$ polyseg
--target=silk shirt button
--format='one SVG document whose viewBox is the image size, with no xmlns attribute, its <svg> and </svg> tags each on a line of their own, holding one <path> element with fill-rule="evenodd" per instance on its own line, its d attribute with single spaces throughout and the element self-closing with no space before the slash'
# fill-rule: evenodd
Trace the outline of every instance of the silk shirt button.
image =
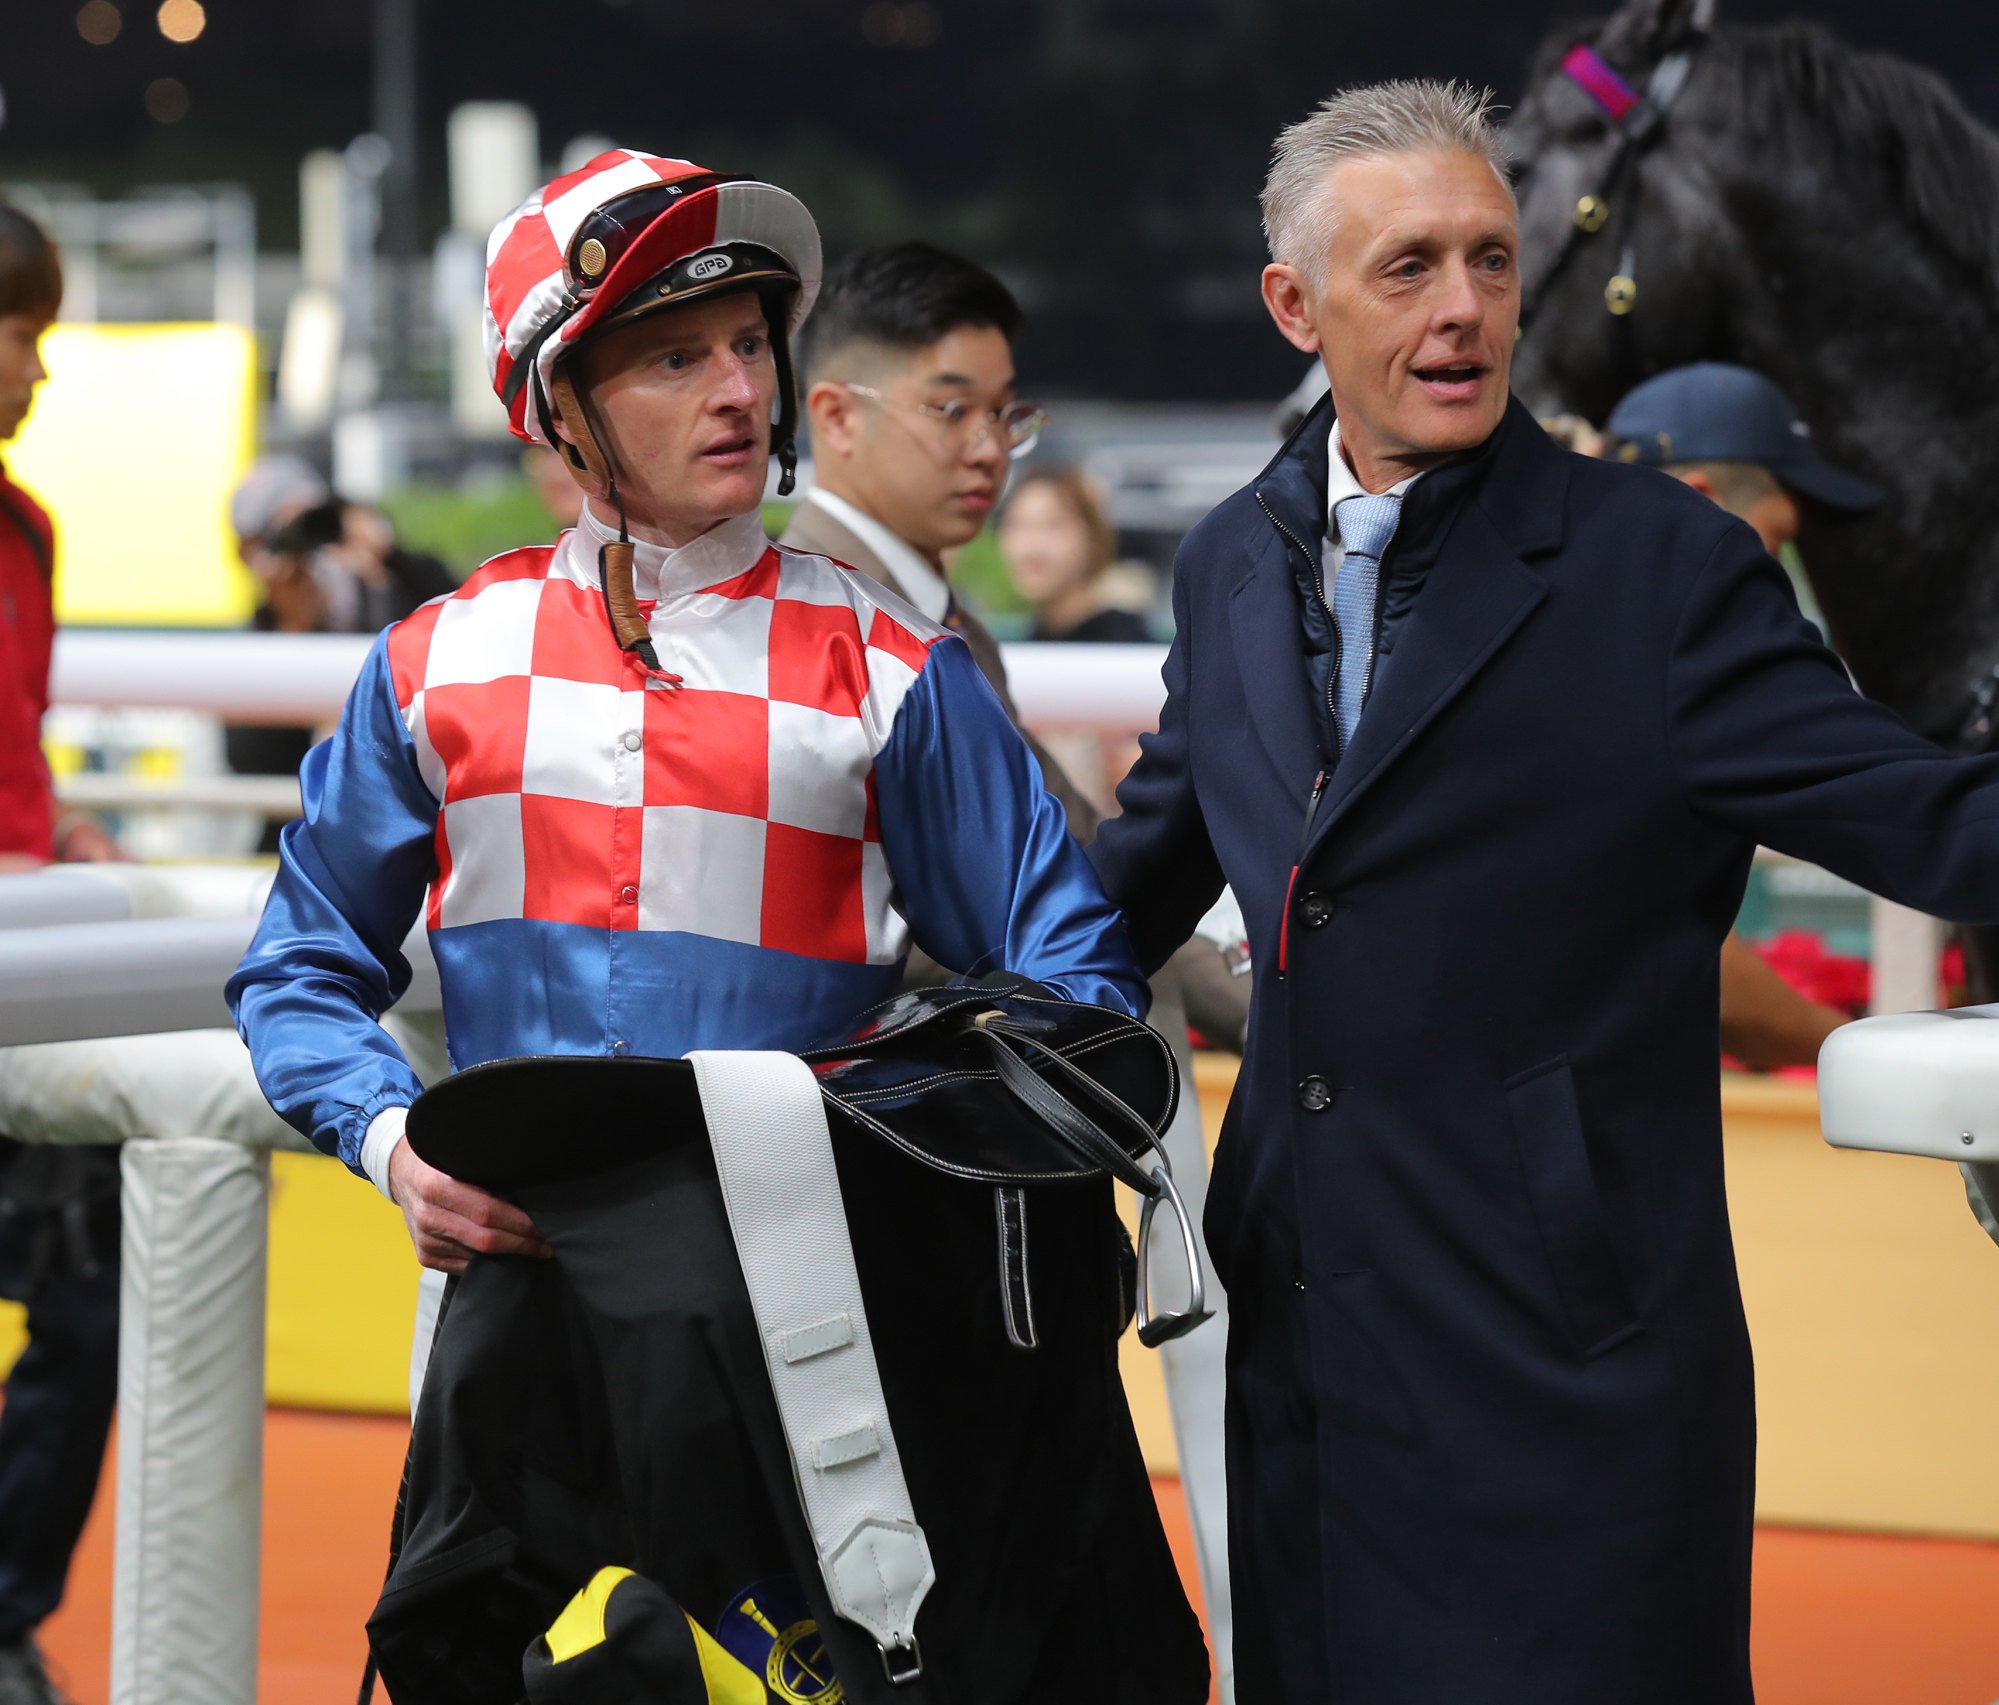
<svg viewBox="0 0 1999 1705">
<path fill-rule="evenodd" d="M 631 1050 L 629 1041 L 623 1039 L 616 1039 L 611 1045 L 611 1051 L 612 1055 L 621 1057 L 629 1055 Z"/>
<path fill-rule="evenodd" d="M 1314 1075 L 1302 1080 L 1297 1087 L 1298 1102 L 1306 1111 L 1315 1113 L 1323 1111 L 1331 1105 L 1333 1098 L 1332 1088 L 1323 1077 Z"/>
<path fill-rule="evenodd" d="M 642 736 L 638 731 L 632 730 L 625 733 L 622 737 L 622 744 L 625 750 L 636 753 L 642 748 Z"/>
<path fill-rule="evenodd" d="M 638 891 L 636 887 L 631 885 L 626 885 L 618 892 L 621 903 L 628 905 L 637 903 L 638 898 Z"/>
</svg>

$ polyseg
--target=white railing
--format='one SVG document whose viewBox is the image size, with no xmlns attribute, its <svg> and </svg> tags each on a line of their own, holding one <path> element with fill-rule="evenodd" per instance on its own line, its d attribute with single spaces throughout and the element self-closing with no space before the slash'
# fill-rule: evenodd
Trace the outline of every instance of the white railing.
<svg viewBox="0 0 1999 1705">
<path fill-rule="evenodd" d="M 52 679 L 54 701 L 112 708 L 162 706 L 201 711 L 234 721 L 319 725 L 335 718 L 372 642 L 364 636 L 69 631 L 58 637 Z M 1011 689 L 1025 721 L 1037 728 L 1125 734 L 1155 726 L 1164 694 L 1160 673 L 1165 646 L 1020 643 L 1001 647 Z M 1874 1012 L 1920 1010 L 1934 1005 L 1941 932 L 1934 920 L 1876 898 L 1871 913 Z M 66 800 L 108 808 L 158 804 L 234 806 L 281 818 L 296 812 L 295 793 L 282 778 L 216 778 L 157 786 L 124 779 L 77 777 L 64 786 Z M 1766 851 L 1760 862 L 1794 862 Z"/>
<path fill-rule="evenodd" d="M 11 1136 L 30 1141 L 122 1144 L 124 1215 L 112 1661 L 112 1705 L 253 1705 L 256 1692 L 269 1148 L 306 1146 L 265 1105 L 223 1006 L 221 986 L 249 942 L 266 877 L 243 867 L 169 869 L 81 865 L 0 878 L 0 1113 Z M 398 1013 L 435 1009 L 439 996 L 434 964 L 419 930 L 406 945 L 415 977 Z"/>
<path fill-rule="evenodd" d="M 56 642 L 51 689 L 54 702 L 114 708 L 165 707 L 202 711 L 231 721 L 310 726 L 336 717 L 371 643 L 365 636 L 118 632 L 69 629 Z M 1034 724 L 1120 733 L 1154 726 L 1164 695 L 1160 674 L 1164 646 L 1015 644 L 1002 647 L 1012 691 L 1025 719 Z"/>
</svg>

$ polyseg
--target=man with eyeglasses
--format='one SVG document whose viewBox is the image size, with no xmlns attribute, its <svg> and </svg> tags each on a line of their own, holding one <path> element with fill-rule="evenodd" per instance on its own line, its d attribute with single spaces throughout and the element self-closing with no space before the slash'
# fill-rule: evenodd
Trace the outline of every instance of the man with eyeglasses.
<svg viewBox="0 0 1999 1705">
<path fill-rule="evenodd" d="M 977 264 L 923 242 L 862 249 L 827 273 L 805 367 L 815 483 L 793 515 L 780 543 L 833 557 L 885 584 L 934 621 L 958 632 L 1017 723 L 997 644 L 983 624 L 956 600 L 944 575 L 943 556 L 977 536 L 1004 491 L 1009 462 L 1030 452 L 1046 418 L 1038 407 L 1017 397 L 1012 345 L 1024 315 L 1006 285 Z M 1037 745 L 1049 786 L 1067 809 L 1072 830 L 1087 840 L 1098 814 Z"/>
</svg>

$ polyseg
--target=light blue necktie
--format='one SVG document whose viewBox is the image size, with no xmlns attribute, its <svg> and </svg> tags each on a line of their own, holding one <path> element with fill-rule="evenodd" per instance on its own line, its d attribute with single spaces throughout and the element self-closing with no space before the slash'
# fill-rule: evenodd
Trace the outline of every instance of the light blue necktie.
<svg viewBox="0 0 1999 1705">
<path fill-rule="evenodd" d="M 1334 585 L 1333 615 L 1340 638 L 1334 705 L 1342 752 L 1348 748 L 1362 711 L 1371 671 L 1381 557 L 1396 531 L 1402 499 L 1398 494 L 1347 497 L 1334 504 L 1334 520 L 1345 552 Z"/>
</svg>

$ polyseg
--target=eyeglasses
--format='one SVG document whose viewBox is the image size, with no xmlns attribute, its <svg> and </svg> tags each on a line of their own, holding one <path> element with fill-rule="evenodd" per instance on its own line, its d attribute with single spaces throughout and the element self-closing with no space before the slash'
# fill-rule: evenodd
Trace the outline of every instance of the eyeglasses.
<svg viewBox="0 0 1999 1705">
<path fill-rule="evenodd" d="M 953 398 L 943 402 L 903 403 L 888 397 L 872 386 L 843 381 L 840 388 L 891 410 L 899 408 L 916 411 L 938 422 L 947 440 L 967 450 L 989 431 L 1012 459 L 1021 459 L 1033 449 L 1047 423 L 1047 411 L 1032 402 L 1017 401 L 1002 408 L 985 408 L 968 398 Z"/>
</svg>

